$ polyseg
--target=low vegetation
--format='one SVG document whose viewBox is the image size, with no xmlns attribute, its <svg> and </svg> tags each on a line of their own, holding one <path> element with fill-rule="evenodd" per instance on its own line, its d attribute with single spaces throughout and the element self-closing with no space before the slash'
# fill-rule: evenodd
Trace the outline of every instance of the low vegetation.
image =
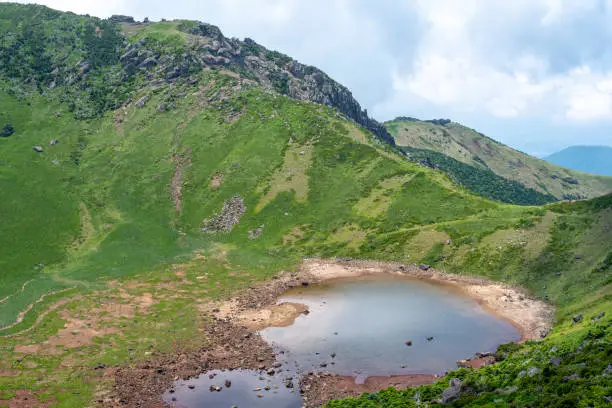
<svg viewBox="0 0 612 408">
<path fill-rule="evenodd" d="M 274 89 L 224 69 L 188 70 L 177 75 L 149 80 L 141 69 L 125 77 L 125 67 L 105 54 L 120 29 L 126 33 L 125 48 L 144 40 L 164 55 L 172 55 L 193 40 L 185 31 L 185 22 L 116 27 L 109 22 L 52 11 L 43 7 L 6 4 L 0 7 L 0 32 L 10 37 L 36 19 L 46 49 L 28 52 L 0 72 L 0 123 L 10 123 L 15 133 L 0 139 L 0 190 L 8 192 L 0 202 L 0 282 L 0 406 L 11 406 L 27 397 L 31 406 L 84 407 L 111 398 L 113 368 L 145 362 L 151 355 L 197 348 L 207 341 L 201 334 L 207 322 L 200 312 L 208 301 L 230 297 L 235 291 L 297 267 L 305 256 L 350 257 L 428 264 L 445 271 L 478 275 L 522 285 L 558 307 L 558 324 L 545 341 L 501 347 L 502 363 L 478 371 L 462 370 L 450 375 L 464 380 L 466 391 L 454 405 L 529 406 L 603 406 L 610 395 L 610 286 L 612 197 L 542 207 L 509 205 L 475 195 L 443 173 L 408 161 L 332 108 L 279 95 Z M 448 378 L 435 385 L 407 391 L 388 390 L 351 400 L 330 402 L 331 407 L 410 406 L 436 400 L 447 386 Z M 232 229 L 201 231 L 206 222 L 223 213 L 226 203 L 238 202 L 240 216 L 232 218 Z M 61 85 L 36 67 L 32 54 L 49 55 L 52 67 L 68 70 Z M 90 39 L 90 48 L 79 41 L 90 25 L 109 31 Z M 89 74 L 67 79 L 90 56 Z M 27 41 L 27 34 L 6 43 Z M 62 45 L 52 52 L 51 41 Z M 578 313 L 584 318 L 572 325 Z M 549 362 L 558 355 L 559 365 Z"/>
<path fill-rule="evenodd" d="M 423 121 L 412 118 L 400 117 L 384 124 L 394 138 L 398 146 L 408 154 L 410 159 L 428 166 L 439 168 L 456 181 L 477 194 L 504 202 L 523 205 L 539 205 L 558 200 L 567 200 L 593 198 L 612 192 L 612 178 L 588 174 L 564 168 L 528 155 L 500 143 L 472 129 L 446 119 Z"/>
</svg>

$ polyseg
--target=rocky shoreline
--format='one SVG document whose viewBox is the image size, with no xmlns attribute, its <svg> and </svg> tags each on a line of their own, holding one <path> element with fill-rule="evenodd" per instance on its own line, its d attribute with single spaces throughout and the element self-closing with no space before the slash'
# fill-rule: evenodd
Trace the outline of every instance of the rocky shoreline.
<svg viewBox="0 0 612 408">
<path fill-rule="evenodd" d="M 263 373 L 279 367 L 274 350 L 256 332 L 266 327 L 289 325 L 302 313 L 308 313 L 307 306 L 291 303 L 277 304 L 278 298 L 289 289 L 337 279 L 344 279 L 370 275 L 385 274 L 429 280 L 454 286 L 476 299 L 486 308 L 509 321 L 520 329 L 522 341 L 540 338 L 548 332 L 552 321 L 552 309 L 544 303 L 529 297 L 519 289 L 494 282 L 455 275 L 446 274 L 419 266 L 369 261 L 307 259 L 297 273 L 281 273 L 269 281 L 243 291 L 228 301 L 207 304 L 201 308 L 201 316 L 206 324 L 202 334 L 209 342 L 197 350 L 178 350 L 170 355 L 156 355 L 134 366 L 119 368 L 113 374 L 115 384 L 112 397 L 97 402 L 105 408 L 118 407 L 166 407 L 162 397 L 178 379 L 187 379 L 214 369 L 246 369 L 259 370 Z M 305 407 L 317 407 L 332 399 L 360 395 L 365 392 L 372 392 L 389 387 L 403 388 L 432 383 L 440 379 L 437 375 L 417 374 L 383 377 L 370 377 L 358 385 L 353 377 L 310 372 L 300 377 L 296 391 L 302 394 Z M 493 356 L 487 355 L 461 361 L 460 365 L 477 368 L 496 362 Z"/>
</svg>

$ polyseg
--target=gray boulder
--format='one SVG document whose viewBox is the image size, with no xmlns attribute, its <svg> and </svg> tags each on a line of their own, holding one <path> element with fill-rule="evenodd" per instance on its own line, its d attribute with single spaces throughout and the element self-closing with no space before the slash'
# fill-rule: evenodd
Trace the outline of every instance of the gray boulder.
<svg viewBox="0 0 612 408">
<path fill-rule="evenodd" d="M 442 398 L 441 402 L 444 404 L 448 404 L 456 400 L 461 396 L 464 383 L 460 379 L 454 378 L 449 381 L 449 388 L 445 389 L 442 394 Z"/>
</svg>

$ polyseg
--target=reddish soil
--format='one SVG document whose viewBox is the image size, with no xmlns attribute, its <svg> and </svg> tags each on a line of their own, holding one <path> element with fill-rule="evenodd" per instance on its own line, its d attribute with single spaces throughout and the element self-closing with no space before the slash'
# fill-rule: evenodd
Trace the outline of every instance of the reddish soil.
<svg viewBox="0 0 612 408">
<path fill-rule="evenodd" d="M 200 306 L 205 327 L 202 334 L 208 342 L 197 350 L 178 350 L 172 354 L 154 355 L 148 360 L 129 367 L 120 368 L 108 373 L 115 378 L 115 386 L 109 397 L 102 398 L 98 402 L 103 408 L 128 407 L 164 408 L 162 396 L 177 379 L 187 379 L 212 369 L 265 369 L 273 366 L 275 359 L 274 351 L 255 331 L 264 320 L 283 320 L 271 317 L 295 317 L 293 308 L 285 314 L 276 306 L 277 300 L 287 289 L 334 279 L 376 274 L 390 274 L 430 280 L 456 286 L 482 302 L 484 306 L 523 327 L 523 338 L 538 338 L 540 330 L 549 324 L 548 309 L 533 299 L 529 299 L 517 289 L 484 280 L 448 275 L 432 270 L 424 271 L 413 265 L 348 260 L 344 261 L 306 260 L 298 274 L 284 273 L 267 282 L 249 288 L 228 301 Z M 391 386 L 401 389 L 435 382 L 439 377 L 434 375 L 420 374 L 367 378 L 363 384 L 355 384 L 355 378 L 313 373 L 302 378 L 300 385 L 305 407 L 317 407 L 331 399 L 360 395 L 365 392 L 374 392 Z M 478 356 L 464 361 L 466 365 L 476 368 L 494 363 L 494 356 Z M 143 295 L 138 301 L 143 308 L 149 307 L 148 297 Z M 258 324 L 246 322 L 244 316 L 250 316 L 250 321 Z M 528 312 L 529 307 L 535 307 L 535 311 Z"/>
<path fill-rule="evenodd" d="M 8 400 L 0 400 L 0 405 L 4 407 L 5 406 L 9 408 L 45 408 L 50 407 L 56 404 L 56 401 L 51 400 L 43 402 L 41 402 L 33 392 L 29 390 L 17 390 L 15 395 L 12 399 Z"/>
<path fill-rule="evenodd" d="M 304 396 L 304 403 L 306 407 L 319 407 L 331 400 L 358 396 L 367 392 L 371 393 L 390 387 L 394 387 L 397 389 L 404 389 L 433 383 L 440 379 L 440 376 L 427 374 L 416 374 L 385 376 L 378 376 L 368 377 L 364 383 L 356 383 L 356 378 L 349 376 L 338 376 L 327 374 L 310 373 L 304 378 L 302 388 L 305 391 Z"/>
</svg>

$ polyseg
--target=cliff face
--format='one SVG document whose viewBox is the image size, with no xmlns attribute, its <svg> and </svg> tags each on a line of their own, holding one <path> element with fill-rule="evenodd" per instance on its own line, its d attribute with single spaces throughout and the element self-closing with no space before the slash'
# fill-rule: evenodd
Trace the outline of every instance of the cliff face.
<svg viewBox="0 0 612 408">
<path fill-rule="evenodd" d="M 348 89 L 332 79 L 322 71 L 314 67 L 302 64 L 283 54 L 269 50 L 248 38 L 243 41 L 233 38 L 226 38 L 218 27 L 203 23 L 185 22 L 179 25 L 179 30 L 186 33 L 190 46 L 188 51 L 179 56 L 160 55 L 156 52 L 154 44 L 150 44 L 144 40 L 127 46 L 120 60 L 128 73 L 142 68 L 152 72 L 163 73 L 165 81 L 172 81 L 178 78 L 188 76 L 191 72 L 208 67 L 217 67 L 227 69 L 287 96 L 299 100 L 306 100 L 336 108 L 349 118 L 369 130 L 386 143 L 394 145 L 394 140 L 384 126 L 368 116 L 367 111 L 362 108 Z"/>
</svg>

